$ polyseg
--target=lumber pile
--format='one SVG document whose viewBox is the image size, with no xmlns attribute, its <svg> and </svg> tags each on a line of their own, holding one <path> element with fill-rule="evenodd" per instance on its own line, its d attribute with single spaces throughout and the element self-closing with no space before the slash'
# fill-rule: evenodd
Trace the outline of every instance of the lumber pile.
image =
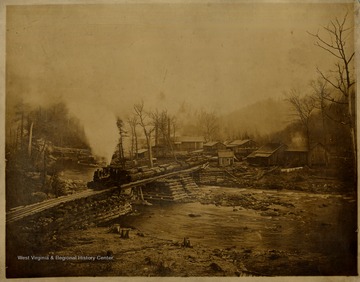
<svg viewBox="0 0 360 282">
<path fill-rule="evenodd" d="M 181 178 L 181 182 L 186 192 L 191 196 L 195 196 L 199 194 L 199 191 L 198 186 L 195 182 L 193 178 L 191 176 L 187 175 L 188 176 L 182 176 Z"/>
<path fill-rule="evenodd" d="M 152 200 L 173 201 L 177 201 L 182 200 L 188 197 L 188 196 L 180 180 L 175 178 L 170 179 L 160 179 L 155 182 L 148 185 L 143 191 L 144 199 L 147 200 Z"/>
</svg>

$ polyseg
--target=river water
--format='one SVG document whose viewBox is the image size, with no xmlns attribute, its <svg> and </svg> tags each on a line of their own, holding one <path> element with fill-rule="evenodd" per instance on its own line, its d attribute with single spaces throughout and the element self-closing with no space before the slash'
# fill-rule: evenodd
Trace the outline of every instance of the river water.
<svg viewBox="0 0 360 282">
<path fill-rule="evenodd" d="M 82 165 L 80 165 L 76 163 L 68 163 L 65 165 L 58 165 L 60 172 L 61 176 L 67 179 L 76 180 L 80 180 L 86 182 L 92 181 L 94 172 L 97 168 L 98 167 L 93 167 Z"/>
<path fill-rule="evenodd" d="M 156 232 L 156 236 L 163 239 L 180 240 L 185 237 L 189 237 L 190 241 L 195 244 L 202 244 L 218 248 L 230 247 L 234 246 L 239 247 L 246 247 L 251 246 L 255 243 L 259 245 L 267 244 L 262 238 L 261 231 L 264 227 L 273 225 L 272 221 L 263 218 L 255 212 L 250 210 L 246 210 L 234 212 L 232 207 L 227 207 L 211 205 L 203 205 L 199 203 L 180 203 L 176 204 L 167 204 L 141 207 L 141 215 L 126 218 L 127 222 L 143 232 L 150 233 Z"/>
<path fill-rule="evenodd" d="M 192 245 L 201 245 L 211 248 L 227 248 L 231 247 L 262 250 L 274 249 L 283 251 L 298 252 L 336 256 L 341 260 L 346 260 L 353 245 L 356 223 L 353 213 L 355 203 L 354 199 L 336 195 L 326 195 L 292 191 L 282 191 L 217 187 L 201 187 L 202 192 L 214 191 L 226 194 L 231 193 L 249 195 L 256 198 L 279 203 L 291 203 L 291 206 L 282 206 L 276 205 L 277 210 L 281 211 L 278 216 L 265 216 L 261 211 L 239 206 L 234 207 L 209 204 L 202 204 L 198 202 L 186 203 L 155 203 L 151 206 L 136 206 L 137 212 L 131 215 L 120 218 L 120 224 L 133 227 L 149 236 L 181 242 L 184 237 L 188 237 Z M 63 176 L 73 180 L 91 181 L 95 167 L 77 166 L 63 168 Z"/>
<path fill-rule="evenodd" d="M 345 202 L 340 196 L 320 195 L 289 191 L 276 192 L 264 190 L 217 187 L 220 191 L 257 194 L 265 198 L 271 198 L 287 202 L 292 202 L 295 206 L 283 209 L 283 213 L 278 216 L 264 216 L 261 211 L 246 209 L 240 207 L 218 206 L 211 204 L 189 203 L 158 204 L 151 206 L 144 206 L 138 207 L 138 214 L 125 217 L 121 223 L 136 228 L 144 233 L 153 234 L 157 237 L 181 242 L 184 237 L 189 237 L 191 244 L 200 244 L 214 248 L 226 248 L 230 247 L 243 248 L 255 248 L 261 250 L 275 249 L 285 251 L 298 251 L 316 253 L 349 252 L 349 227 L 340 216 L 345 216 L 343 206 Z M 200 189 L 208 189 L 207 186 Z"/>
</svg>

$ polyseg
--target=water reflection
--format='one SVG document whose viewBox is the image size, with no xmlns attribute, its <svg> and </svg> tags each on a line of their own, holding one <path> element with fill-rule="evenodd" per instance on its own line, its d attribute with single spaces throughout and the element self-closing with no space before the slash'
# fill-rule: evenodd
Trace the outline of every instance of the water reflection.
<svg viewBox="0 0 360 282">
<path fill-rule="evenodd" d="M 64 162 L 62 163 L 57 163 L 56 168 L 60 175 L 65 178 L 67 179 L 76 180 L 80 180 L 86 182 L 88 182 L 92 180 L 94 171 L 98 168 L 79 164 L 75 162 Z"/>
</svg>

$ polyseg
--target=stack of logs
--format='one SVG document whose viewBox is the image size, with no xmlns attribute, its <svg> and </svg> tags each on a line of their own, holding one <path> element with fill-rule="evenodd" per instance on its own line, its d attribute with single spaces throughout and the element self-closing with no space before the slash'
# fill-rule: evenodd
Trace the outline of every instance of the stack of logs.
<svg viewBox="0 0 360 282">
<path fill-rule="evenodd" d="M 175 178 L 167 179 L 160 179 L 153 183 L 147 185 L 143 191 L 144 199 L 147 200 L 152 200 L 173 201 L 180 201 L 185 199 L 189 199 L 194 193 L 197 187 L 197 186 L 193 179 L 189 176 L 183 176 Z"/>
<path fill-rule="evenodd" d="M 147 200 L 152 200 L 173 201 L 177 201 L 183 199 L 187 197 L 187 195 L 184 189 L 179 180 L 175 179 L 159 179 L 159 180 L 153 183 L 147 185 L 145 190 L 143 190 L 144 199 Z"/>
<path fill-rule="evenodd" d="M 129 169 L 127 172 L 131 181 L 136 181 L 158 175 L 164 174 L 175 171 L 189 168 L 197 165 L 204 164 L 207 160 L 207 158 L 203 157 L 196 157 L 196 158 L 185 160 L 187 161 L 179 162 L 175 162 L 167 164 L 163 164 L 155 167 L 150 168 L 148 167 L 141 167 Z"/>
<path fill-rule="evenodd" d="M 193 178 L 190 176 L 189 175 L 181 177 L 181 182 L 185 190 L 188 194 L 190 196 L 195 196 L 199 194 L 199 191 L 198 186 L 195 182 Z"/>
<path fill-rule="evenodd" d="M 197 172 L 197 183 L 201 185 L 207 185 L 235 187 L 249 187 L 253 185 L 254 180 L 258 179 L 260 174 L 259 172 L 251 173 L 252 172 L 241 173 L 227 169 L 223 168 L 208 168 L 208 169 Z"/>
<path fill-rule="evenodd" d="M 211 169 L 206 169 L 208 170 L 201 171 L 199 172 L 198 177 L 199 178 L 198 180 L 200 184 L 207 185 L 214 185 L 223 184 L 226 180 L 227 175 L 226 177 L 225 171 L 221 170 Z"/>
</svg>

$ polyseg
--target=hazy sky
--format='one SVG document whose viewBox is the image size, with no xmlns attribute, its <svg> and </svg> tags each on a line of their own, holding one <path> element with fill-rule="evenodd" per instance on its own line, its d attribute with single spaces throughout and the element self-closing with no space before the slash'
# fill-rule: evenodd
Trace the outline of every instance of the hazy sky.
<svg viewBox="0 0 360 282">
<path fill-rule="evenodd" d="M 70 109 L 82 119 L 97 122 L 96 115 L 102 115 L 106 118 L 117 114 L 124 115 L 132 109 L 132 105 L 142 99 L 148 107 L 168 108 L 175 111 L 183 101 L 195 107 L 206 107 L 224 112 L 233 110 L 268 97 L 281 97 L 283 93 L 293 87 L 300 88 L 316 77 L 316 66 L 326 70 L 332 66 L 331 56 L 314 45 L 314 40 L 306 31 L 316 32 L 322 25 L 326 25 L 336 16 L 340 18 L 348 11 L 352 22 L 353 5 L 333 4 L 216 4 L 151 4 L 7 6 L 6 37 L 6 52 L 7 98 L 9 103 L 15 97 L 22 95 L 30 102 L 41 103 L 62 98 L 69 104 Z"/>
</svg>

